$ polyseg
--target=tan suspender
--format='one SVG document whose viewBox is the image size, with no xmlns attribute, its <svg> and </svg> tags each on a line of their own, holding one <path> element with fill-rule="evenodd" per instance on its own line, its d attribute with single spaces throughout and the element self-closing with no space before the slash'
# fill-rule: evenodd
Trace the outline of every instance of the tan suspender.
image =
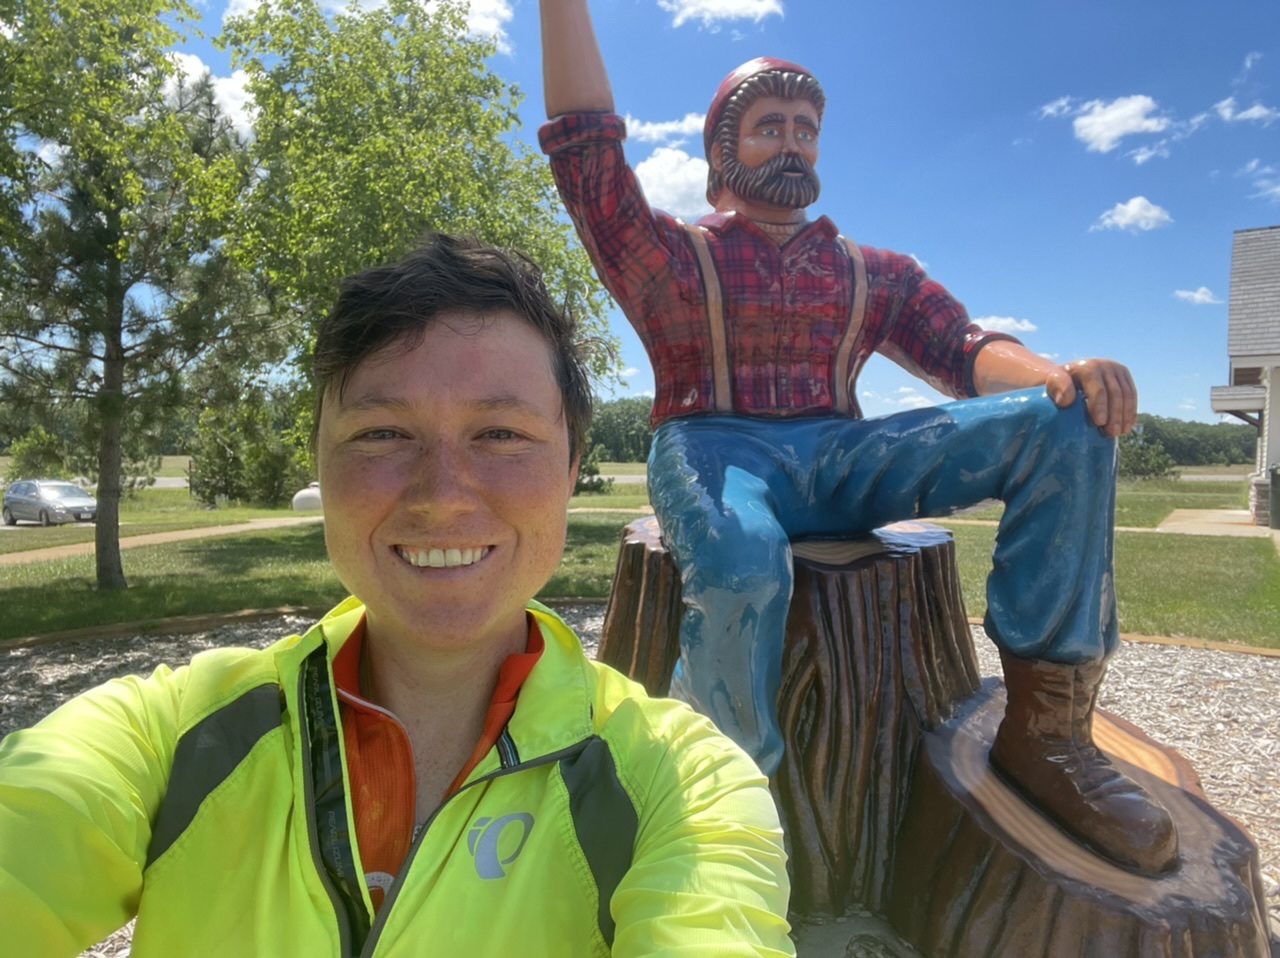
<svg viewBox="0 0 1280 958">
<path fill-rule="evenodd" d="M 716 412 L 732 412 L 732 394 L 728 363 L 722 288 L 704 231 L 696 225 L 684 224 L 693 244 L 700 266 L 707 303 L 708 319 L 712 348 L 713 378 L 713 406 Z M 850 384 L 851 377 L 850 358 L 864 321 L 867 296 L 867 274 L 865 260 L 858 245 L 849 238 L 841 236 L 851 261 L 854 273 L 854 290 L 850 318 L 837 350 L 832 369 L 835 412 L 845 415 L 849 414 L 851 405 Z"/>
<path fill-rule="evenodd" d="M 727 354 L 727 344 L 721 286 L 716 268 L 711 256 L 704 231 L 696 225 L 685 224 L 699 261 L 707 303 L 708 318 L 712 349 L 713 375 L 713 405 L 716 412 L 732 413 L 732 396 Z"/>
<path fill-rule="evenodd" d="M 864 322 L 868 288 L 865 260 L 858 245 L 851 239 L 841 236 L 850 257 L 854 273 L 854 290 L 850 318 L 837 350 L 832 372 L 835 387 L 834 404 L 836 412 L 843 415 L 850 414 L 851 399 L 850 392 L 853 370 L 850 365 L 851 354 Z"/>
</svg>

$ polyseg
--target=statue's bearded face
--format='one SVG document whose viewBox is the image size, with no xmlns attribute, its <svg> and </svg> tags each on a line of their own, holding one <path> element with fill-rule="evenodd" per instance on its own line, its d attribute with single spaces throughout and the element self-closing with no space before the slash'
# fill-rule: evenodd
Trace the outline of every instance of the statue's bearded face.
<svg viewBox="0 0 1280 958">
<path fill-rule="evenodd" d="M 724 184 L 732 194 L 746 201 L 784 209 L 804 208 L 816 201 L 820 192 L 820 183 L 815 170 L 818 153 L 819 118 L 815 107 L 807 99 L 787 99 L 765 96 L 752 103 L 742 115 L 736 140 L 724 139 L 720 145 Z"/>
<path fill-rule="evenodd" d="M 818 199 L 820 191 L 820 181 L 812 164 L 802 156 L 784 154 L 773 158 L 754 168 L 746 166 L 731 155 L 725 156 L 724 175 L 725 185 L 730 192 L 743 199 L 779 208 L 796 209 L 808 207 Z"/>
</svg>

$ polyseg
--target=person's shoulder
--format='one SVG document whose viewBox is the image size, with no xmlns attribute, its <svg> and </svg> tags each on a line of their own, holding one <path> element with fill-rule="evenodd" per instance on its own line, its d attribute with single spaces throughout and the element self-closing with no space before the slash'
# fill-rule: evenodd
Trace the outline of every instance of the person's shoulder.
<svg viewBox="0 0 1280 958">
<path fill-rule="evenodd" d="M 273 704 L 282 701 L 282 682 L 277 661 L 278 652 L 298 640 L 293 636 L 261 649 L 246 647 L 223 647 L 199 652 L 186 664 L 174 670 L 159 669 L 144 681 L 141 696 L 152 702 L 169 701 L 174 725 L 180 734 L 214 713 L 227 708 L 257 708 L 269 699 Z"/>
<path fill-rule="evenodd" d="M 641 685 L 599 662 L 591 662 L 597 678 L 596 717 L 597 733 L 609 744 L 620 766 L 626 769 L 634 781 L 662 789 L 687 787 L 709 776 L 722 783 L 735 783 L 743 786 L 764 784 L 766 780 L 749 756 L 707 718 L 676 699 L 650 696 Z"/>
</svg>

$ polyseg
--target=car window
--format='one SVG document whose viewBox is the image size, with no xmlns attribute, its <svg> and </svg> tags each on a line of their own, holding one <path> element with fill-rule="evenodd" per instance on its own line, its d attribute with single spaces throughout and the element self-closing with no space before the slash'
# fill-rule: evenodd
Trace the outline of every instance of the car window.
<svg viewBox="0 0 1280 958">
<path fill-rule="evenodd" d="M 25 496 L 30 494 L 30 482 L 19 482 L 12 487 L 10 491 L 14 496 Z"/>
<path fill-rule="evenodd" d="M 55 482 L 53 483 L 43 483 L 41 487 L 44 497 L 50 499 L 61 499 L 71 497 L 79 497 L 84 495 L 83 491 L 77 486 L 71 483 L 61 482 Z"/>
</svg>

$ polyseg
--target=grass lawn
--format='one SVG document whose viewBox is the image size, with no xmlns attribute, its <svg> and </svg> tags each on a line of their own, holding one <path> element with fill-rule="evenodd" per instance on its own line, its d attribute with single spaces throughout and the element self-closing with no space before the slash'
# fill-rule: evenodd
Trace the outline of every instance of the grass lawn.
<svg viewBox="0 0 1280 958">
<path fill-rule="evenodd" d="M 601 493 L 592 493 L 574 496 L 570 499 L 569 507 L 572 511 L 581 509 L 600 510 L 617 509 L 636 510 L 648 507 L 649 501 L 647 485 L 636 483 L 614 483 Z"/>
<path fill-rule="evenodd" d="M 185 478 L 187 474 L 186 470 L 190 460 L 190 456 L 180 455 L 161 457 L 161 465 L 156 474 L 157 477 L 178 478 Z M 11 462 L 11 456 L 0 456 L 0 480 L 7 475 Z"/>
<path fill-rule="evenodd" d="M 342 591 L 324 556 L 322 526 L 309 525 L 127 550 L 122 555 L 131 588 L 121 593 L 99 593 L 93 588 L 94 566 L 92 555 L 5 567 L 0 574 L 0 640 L 54 631 L 125 622 L 147 622 L 170 616 L 286 606 L 324 608 L 341 598 Z M 1268 539 L 1219 538 L 1120 532 L 1116 541 L 1116 576 L 1122 631 L 1280 646 L 1280 558 Z M 648 501 L 644 486 L 615 485 L 608 493 L 573 498 L 566 557 L 541 597 L 606 597 L 610 589 L 622 529 Z M 1235 507 L 1239 483 L 1125 484 L 1119 504 L 1151 526 L 1173 508 Z M 149 490 L 139 495 L 122 531 L 225 523 L 280 512 L 232 509 L 209 512 L 196 508 L 182 490 Z M 985 583 L 995 531 L 993 526 L 954 525 L 962 584 L 969 615 L 981 616 L 985 609 Z M 49 529 L 31 527 L 0 534 L 0 550 L 14 543 L 52 545 L 50 537 L 75 534 L 92 539 L 92 527 Z"/>
<path fill-rule="evenodd" d="M 0 639 L 125 622 L 149 623 L 165 617 L 284 606 L 325 607 L 336 603 L 345 595 L 325 556 L 322 525 L 317 524 L 131 549 L 121 554 L 130 589 L 118 592 L 99 592 L 94 586 L 94 557 L 90 555 L 4 567 L 0 600 L 7 613 L 0 620 Z"/>
<path fill-rule="evenodd" d="M 191 460 L 189 456 L 182 455 L 161 457 L 161 465 L 156 474 L 157 477 L 172 478 L 187 478 L 187 468 Z"/>
<path fill-rule="evenodd" d="M 1155 528 L 1175 509 L 1248 509 L 1247 489 L 1242 479 L 1218 482 L 1214 481 L 1182 482 L 1178 480 L 1125 481 L 1119 484 L 1117 491 L 1116 526 Z"/>
<path fill-rule="evenodd" d="M 1123 480 L 1117 485 L 1116 525 L 1120 527 L 1155 528 L 1176 509 L 1246 509 L 1248 505 L 1248 491 L 1243 479 L 1226 477 L 1223 481 L 1137 480 Z M 1004 508 L 1001 503 L 988 508 L 964 513 L 965 519 L 998 520 Z"/>
<path fill-rule="evenodd" d="M 600 464 L 600 474 L 606 476 L 622 476 L 647 475 L 647 463 L 626 463 L 604 462 Z"/>
<path fill-rule="evenodd" d="M 1189 637 L 1280 649 L 1280 557 L 1270 539 L 1214 537 L 1121 532 L 1116 535 L 1116 584 L 1121 632 Z M 985 614 L 985 584 L 996 529 L 982 526 L 954 526 L 963 595 L 969 616 Z"/>
<path fill-rule="evenodd" d="M 94 588 L 94 557 L 90 555 L 4 567 L 0 579 L 0 641 L 57 631 L 128 622 L 150 623 L 166 617 L 292 606 L 325 609 L 346 596 L 326 558 L 322 525 L 314 524 L 131 549 L 122 554 L 129 590 L 102 593 Z M 570 516 L 566 557 L 542 597 L 608 597 L 623 526 L 635 516 L 625 513 Z"/>
<path fill-rule="evenodd" d="M 1176 469 L 1181 476 L 1197 476 L 1201 475 L 1243 479 L 1255 472 L 1255 467 L 1251 464 L 1235 464 L 1233 465 L 1196 466 L 1177 466 Z"/>
</svg>

